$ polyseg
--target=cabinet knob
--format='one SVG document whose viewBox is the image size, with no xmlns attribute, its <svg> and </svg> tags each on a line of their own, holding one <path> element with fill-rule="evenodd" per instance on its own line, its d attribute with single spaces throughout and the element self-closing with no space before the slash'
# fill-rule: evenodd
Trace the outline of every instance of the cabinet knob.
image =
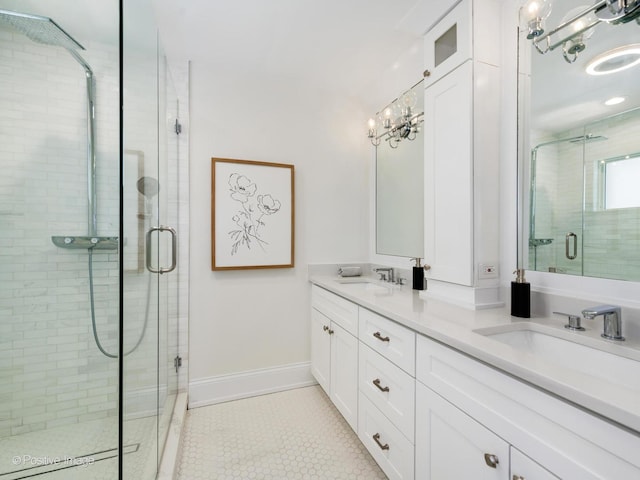
<svg viewBox="0 0 640 480">
<path fill-rule="evenodd" d="M 513 475 L 512 480 L 526 480 L 525 477 L 517 475 Z"/>
<path fill-rule="evenodd" d="M 432 73 L 428 70 L 425 70 L 423 73 L 423 77 L 425 77 L 425 78 L 430 76 L 431 74 Z"/>
<path fill-rule="evenodd" d="M 388 444 L 384 444 L 384 446 L 380 441 L 380 435 L 381 434 L 377 433 L 373 435 L 373 438 L 374 440 L 381 449 L 382 450 L 389 450 L 389 448 L 390 448 Z"/>
<path fill-rule="evenodd" d="M 424 270 L 427 271 L 431 269 L 431 266 L 427 264 L 426 263 L 423 267 Z"/>
<path fill-rule="evenodd" d="M 325 332 L 329 330 L 329 327 L 326 325 L 323 326 L 323 331 L 325 331 Z"/>
<path fill-rule="evenodd" d="M 328 328 L 327 333 L 330 335 L 334 334 L 334 330 L 330 329 L 329 330 Z"/>
<path fill-rule="evenodd" d="M 499 460 L 497 456 L 493 454 L 485 453 L 484 456 L 485 462 L 489 467 L 493 468 L 497 468 L 498 463 L 499 465 Z"/>
</svg>

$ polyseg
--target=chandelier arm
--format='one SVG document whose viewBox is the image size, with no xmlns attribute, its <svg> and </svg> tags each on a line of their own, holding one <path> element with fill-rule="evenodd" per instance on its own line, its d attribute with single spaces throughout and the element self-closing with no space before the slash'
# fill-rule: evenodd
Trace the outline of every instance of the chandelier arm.
<svg viewBox="0 0 640 480">
<path fill-rule="evenodd" d="M 534 45 L 535 44 L 543 40 L 548 38 L 559 31 L 571 24 L 578 19 L 592 12 L 594 12 L 607 5 L 607 0 L 601 0 L 582 11 L 576 15 L 572 18 L 562 23 L 550 31 L 546 33 L 534 41 Z"/>
<path fill-rule="evenodd" d="M 579 30 L 559 41 L 549 47 L 547 50 L 552 51 L 562 45 L 568 41 L 572 40 L 582 34 L 586 31 L 602 22 L 602 20 L 598 19 L 589 25 Z"/>
</svg>

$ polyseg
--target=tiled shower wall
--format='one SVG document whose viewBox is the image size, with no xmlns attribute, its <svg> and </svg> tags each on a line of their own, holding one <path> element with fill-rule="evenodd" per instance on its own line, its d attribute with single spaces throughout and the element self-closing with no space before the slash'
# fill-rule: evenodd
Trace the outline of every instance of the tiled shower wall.
<svg viewBox="0 0 640 480">
<path fill-rule="evenodd" d="M 0 178 L 0 423 L 0 437 L 117 415 L 117 359 L 109 359 L 99 352 L 92 336 L 89 298 L 88 251 L 55 248 L 50 239 L 51 235 L 83 235 L 87 234 L 86 102 L 85 77 L 82 68 L 61 48 L 37 45 L 23 36 L 0 30 L 0 106 L 0 157 L 4 173 Z M 83 41 L 87 50 L 81 54 L 91 66 L 96 76 L 98 235 L 118 237 L 119 213 L 118 49 L 114 46 Z M 178 217 L 180 270 L 169 280 L 176 293 L 169 301 L 170 318 L 180 320 L 169 322 L 167 342 L 182 342 L 182 358 L 186 359 L 188 232 L 188 184 L 187 127 L 177 143 L 184 156 L 171 175 L 179 175 L 178 199 L 170 200 Z M 125 394 L 140 398 L 124 412 L 133 416 L 154 412 L 156 406 L 157 324 L 155 320 L 157 295 L 149 306 L 150 319 L 142 344 L 125 362 Z M 118 252 L 94 252 L 94 282 L 97 327 L 101 341 L 107 351 L 117 353 L 119 288 Z M 143 330 L 149 276 L 145 271 L 128 271 L 125 265 L 125 350 L 133 346 Z M 154 103 L 140 102 L 142 111 L 135 112 L 135 104 L 127 105 L 131 118 L 140 118 L 138 132 L 129 121 L 125 144 L 137 143 L 153 157 L 158 152 L 154 142 L 156 114 Z M 188 105 L 188 68 L 184 68 L 178 73 L 184 111 Z M 172 356 L 160 359 L 165 373 L 175 376 Z M 155 77 L 156 67 L 137 70 L 148 80 L 149 73 Z M 186 361 L 179 374 L 186 385 Z M 175 389 L 175 377 L 167 382 Z M 151 118 L 153 125 L 143 123 Z"/>
<path fill-rule="evenodd" d="M 589 142 L 583 147 L 582 143 L 565 142 L 539 149 L 537 158 L 539 171 L 546 172 L 538 175 L 537 187 L 536 238 L 553 238 L 552 245 L 537 247 L 537 269 L 545 271 L 551 267 L 562 273 L 640 281 L 640 208 L 629 208 L 604 210 L 597 200 L 602 193 L 599 186 L 598 162 L 614 157 L 640 152 L 640 109 L 626 114 L 614 117 L 558 135 L 557 138 L 568 138 L 589 133 L 607 138 Z M 570 261 L 565 254 L 565 236 L 570 231 L 578 235 L 578 257 Z M 530 265 L 533 265 L 534 248 L 530 248 Z"/>
<path fill-rule="evenodd" d="M 117 411 L 117 360 L 105 358 L 96 348 L 92 337 L 89 304 L 89 280 L 86 250 L 67 250 L 54 247 L 51 235 L 86 235 L 88 231 L 87 210 L 87 138 L 85 73 L 79 64 L 62 48 L 35 44 L 24 36 L 1 30 L 0 34 L 1 116 L 0 150 L 3 174 L 0 178 L 0 300 L 1 330 L 0 437 L 115 415 Z M 118 51 L 110 46 L 86 42 L 87 51 L 82 54 L 95 71 L 97 90 L 96 114 L 97 118 L 98 235 L 118 236 L 119 208 Z M 94 253 L 95 301 L 97 324 L 106 349 L 116 352 L 118 325 L 118 251 Z"/>
</svg>

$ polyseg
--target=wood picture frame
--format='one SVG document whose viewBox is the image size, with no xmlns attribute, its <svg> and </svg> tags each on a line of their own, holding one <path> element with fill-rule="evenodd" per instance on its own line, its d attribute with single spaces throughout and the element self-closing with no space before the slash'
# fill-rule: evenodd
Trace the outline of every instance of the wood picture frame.
<svg viewBox="0 0 640 480">
<path fill-rule="evenodd" d="M 295 225 L 294 166 L 289 164 L 220 158 L 212 158 L 211 233 L 212 271 L 229 270 L 280 268 L 294 268 L 294 229 Z"/>
</svg>

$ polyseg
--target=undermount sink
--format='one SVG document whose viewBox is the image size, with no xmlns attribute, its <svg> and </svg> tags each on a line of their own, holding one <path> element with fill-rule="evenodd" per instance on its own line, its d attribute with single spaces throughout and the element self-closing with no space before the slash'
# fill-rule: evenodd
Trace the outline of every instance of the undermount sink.
<svg viewBox="0 0 640 480">
<path fill-rule="evenodd" d="M 640 391 L 640 351 L 620 344 L 613 344 L 605 340 L 590 337 L 583 333 L 572 332 L 529 322 L 522 322 L 478 329 L 473 331 L 486 337 L 510 346 L 517 351 L 538 356 L 541 360 L 552 363 L 564 369 L 568 369 L 599 378 L 628 389 Z"/>
</svg>

